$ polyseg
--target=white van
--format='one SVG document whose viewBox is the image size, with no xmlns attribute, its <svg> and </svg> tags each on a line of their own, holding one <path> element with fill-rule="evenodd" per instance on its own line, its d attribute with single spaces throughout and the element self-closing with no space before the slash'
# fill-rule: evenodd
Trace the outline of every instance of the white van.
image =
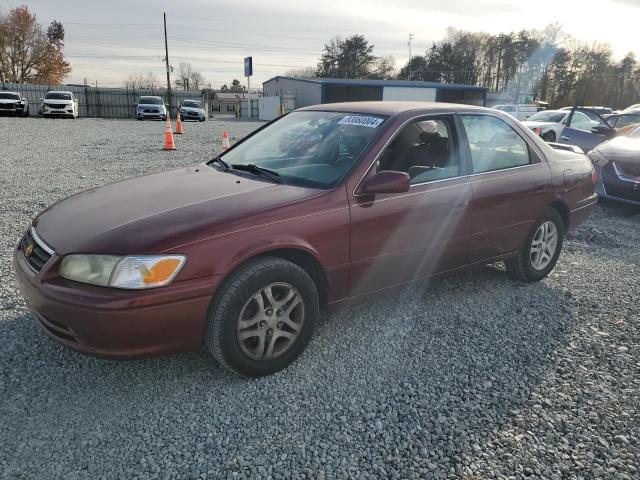
<svg viewBox="0 0 640 480">
<path fill-rule="evenodd" d="M 527 119 L 538 111 L 538 107 L 536 105 L 526 104 L 516 104 L 508 105 L 497 105 L 492 108 L 509 114 L 519 120 L 523 121 Z"/>
</svg>

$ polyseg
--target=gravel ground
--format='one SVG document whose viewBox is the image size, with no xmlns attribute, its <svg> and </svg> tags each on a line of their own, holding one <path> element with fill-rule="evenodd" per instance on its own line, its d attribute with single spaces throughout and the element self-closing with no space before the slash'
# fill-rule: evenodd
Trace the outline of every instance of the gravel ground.
<svg viewBox="0 0 640 480">
<path fill-rule="evenodd" d="M 601 204 L 588 222 L 570 236 L 554 273 L 540 284 L 524 285 L 509 279 L 499 265 L 433 281 L 427 286 L 412 287 L 328 316 L 322 321 L 308 349 L 293 366 L 269 378 L 246 380 L 227 374 L 204 353 L 130 362 L 107 361 L 75 354 L 46 339 L 30 317 L 14 281 L 10 259 L 12 247 L 33 216 L 52 202 L 85 188 L 134 175 L 202 161 L 220 144 L 221 130 L 228 128 L 232 136 L 242 136 L 260 124 L 229 120 L 186 125 L 187 134 L 177 138 L 178 151 L 162 152 L 163 123 L 82 119 L 74 121 L 0 118 L 1 171 L 0 182 L 0 478 L 24 479 L 207 478 L 453 478 L 469 480 L 503 478 L 640 479 L 640 338 L 638 296 L 640 289 L 640 210 L 612 204 Z"/>
</svg>

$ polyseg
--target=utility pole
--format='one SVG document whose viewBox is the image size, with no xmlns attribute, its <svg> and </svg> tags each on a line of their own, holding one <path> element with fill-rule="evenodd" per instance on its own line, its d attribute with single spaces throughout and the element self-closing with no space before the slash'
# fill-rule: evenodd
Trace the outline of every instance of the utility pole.
<svg viewBox="0 0 640 480">
<path fill-rule="evenodd" d="M 414 37 L 413 34 L 409 34 L 409 39 L 408 43 L 409 49 L 409 55 L 408 70 L 409 68 L 408 75 L 408 80 L 412 80 L 412 67 L 411 63 L 412 55 L 412 41 Z"/>
<path fill-rule="evenodd" d="M 167 98 L 169 110 L 169 114 L 171 111 L 171 93 L 170 74 L 170 70 L 168 54 L 167 30 L 166 23 L 166 13 L 163 12 L 164 26 L 164 31 L 165 53 L 166 72 L 167 84 Z"/>
</svg>

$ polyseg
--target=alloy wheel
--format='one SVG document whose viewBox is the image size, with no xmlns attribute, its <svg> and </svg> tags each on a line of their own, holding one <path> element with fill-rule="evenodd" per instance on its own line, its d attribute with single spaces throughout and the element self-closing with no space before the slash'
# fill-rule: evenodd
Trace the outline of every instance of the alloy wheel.
<svg viewBox="0 0 640 480">
<path fill-rule="evenodd" d="M 533 238 L 530 250 L 530 258 L 532 267 L 536 270 L 544 270 L 549 264 L 553 258 L 557 248 L 558 240 L 558 230 L 554 222 L 550 221 L 544 221 L 538 228 Z"/>
<path fill-rule="evenodd" d="M 242 352 L 254 360 L 262 361 L 271 360 L 278 357 L 287 351 L 295 342 L 302 330 L 305 314 L 304 300 L 298 290 L 291 284 L 284 282 L 277 282 L 268 285 L 255 292 L 247 301 L 241 311 L 237 322 L 236 336 Z"/>
</svg>

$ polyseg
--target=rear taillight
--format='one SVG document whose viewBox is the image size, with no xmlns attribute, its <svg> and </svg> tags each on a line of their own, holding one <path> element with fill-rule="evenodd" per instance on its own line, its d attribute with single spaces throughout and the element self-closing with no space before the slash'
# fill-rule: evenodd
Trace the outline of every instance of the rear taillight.
<svg viewBox="0 0 640 480">
<path fill-rule="evenodd" d="M 595 184 L 597 180 L 597 173 L 595 169 L 592 169 L 592 174 L 591 176 L 593 184 Z"/>
<path fill-rule="evenodd" d="M 539 137 L 541 134 L 541 128 L 537 127 L 535 129 L 534 127 L 534 131 Z"/>
</svg>

